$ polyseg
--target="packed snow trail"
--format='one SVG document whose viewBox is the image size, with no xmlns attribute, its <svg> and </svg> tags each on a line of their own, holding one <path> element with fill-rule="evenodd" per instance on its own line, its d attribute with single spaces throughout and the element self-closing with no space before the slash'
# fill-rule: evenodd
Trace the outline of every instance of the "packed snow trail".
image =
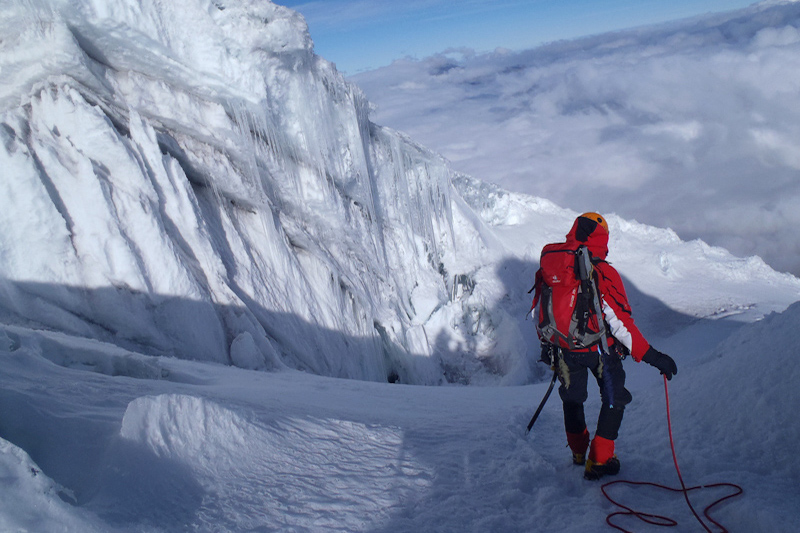
<svg viewBox="0 0 800 533">
<path fill-rule="evenodd" d="M 566 451 L 559 401 L 552 398 L 528 437 L 524 429 L 547 384 L 513 387 L 427 387 L 370 383 L 313 376 L 292 371 L 264 373 L 211 364 L 141 356 L 100 342 L 6 326 L 0 377 L 3 450 L 0 461 L 13 497 L 0 503 L 0 526 L 11 531 L 56 522 L 63 531 L 157 532 L 166 531 L 509 531 L 601 531 L 607 514 L 613 511 L 595 483 L 586 482 Z M 675 437 L 683 471 L 689 484 L 729 481 L 743 485 L 747 495 L 733 505 L 723 505 L 713 516 L 736 531 L 791 531 L 797 517 L 796 424 L 776 432 L 774 413 L 777 408 L 794 414 L 800 406 L 794 355 L 776 349 L 800 323 L 800 304 L 783 313 L 745 327 L 698 363 L 684 363 L 671 385 Z M 660 377 L 652 368 L 626 361 L 634 402 L 626 412 L 618 447 L 625 478 L 675 484 L 675 473 L 670 457 Z M 643 510 L 667 515 L 686 525 L 692 519 L 682 498 L 632 491 L 620 496 Z M 751 375 L 754 338 L 775 340 L 759 344 L 775 356 L 761 361 L 759 378 Z M 595 420 L 599 401 L 594 393 L 587 404 L 587 420 Z M 695 504 L 702 507 L 717 495 L 703 495 Z M 33 516 L 32 505 L 45 510 Z"/>
</svg>

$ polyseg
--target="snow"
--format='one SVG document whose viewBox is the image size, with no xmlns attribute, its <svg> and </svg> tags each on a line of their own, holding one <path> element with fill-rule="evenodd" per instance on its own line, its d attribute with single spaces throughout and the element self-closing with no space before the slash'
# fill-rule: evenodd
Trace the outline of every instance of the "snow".
<svg viewBox="0 0 800 533">
<path fill-rule="evenodd" d="M 302 17 L 270 2 L 181 0 L 29 1 L 11 4 L 0 16 L 0 352 L 0 530 L 84 532 L 239 531 L 599 531 L 612 508 L 570 463 L 558 399 L 552 399 L 528 437 L 523 428 L 546 390 L 547 370 L 536 363 L 538 344 L 526 311 L 541 246 L 562 239 L 577 213 L 538 197 L 512 193 L 452 171 L 446 160 L 402 134 L 369 122 L 366 97 L 317 55 Z M 741 258 L 700 241 L 683 242 L 672 230 L 650 227 L 606 213 L 611 230 L 610 259 L 622 274 L 639 324 L 652 344 L 675 357 L 680 371 L 670 384 L 678 455 L 689 484 L 728 481 L 743 485 L 745 496 L 713 513 L 733 531 L 791 531 L 798 517 L 793 413 L 800 409 L 793 342 L 800 320 L 800 279 L 774 271 L 758 257 Z M 626 361 L 634 403 L 628 408 L 618 445 L 624 477 L 676 484 L 666 432 L 661 379 L 654 368 Z M 687 524 L 692 522 L 682 498 L 641 496 L 629 495 Z M 596 393 L 587 405 L 590 420 L 599 410 Z"/>
<path fill-rule="evenodd" d="M 59 531 L 36 524 L 59 524 L 63 531 L 250 531 L 507 531 L 602 530 L 604 518 L 612 510 L 595 485 L 583 480 L 564 449 L 560 406 L 552 399 L 527 439 L 523 429 L 545 389 L 544 384 L 509 387 L 426 387 L 343 380 L 290 371 L 271 373 L 129 353 L 93 340 L 6 326 L 2 377 L 3 435 L 21 446 L 3 440 L 3 482 L 16 499 L 4 499 L 0 508 L 3 530 Z M 735 482 L 746 488 L 744 497 L 715 511 L 714 517 L 733 531 L 792 531 L 798 494 L 794 450 L 799 428 L 785 416 L 799 406 L 794 354 L 785 349 L 791 331 L 800 326 L 800 307 L 796 306 L 741 328 L 715 351 L 693 362 L 681 361 L 679 374 L 670 382 L 673 422 L 681 467 L 688 483 Z M 654 369 L 628 363 L 635 400 L 627 412 L 619 443 L 624 478 L 676 484 L 667 438 L 662 394 Z M 691 529 L 691 518 L 681 497 L 616 493 L 637 508 L 641 499 Z M 698 507 L 721 495 L 712 491 L 693 498 Z M 55 365 L 44 354 L 72 354 Z M 58 497 L 68 486 L 78 505 Z M 596 415 L 595 393 L 589 401 L 589 416 Z M 34 464 L 23 448 L 37 457 Z"/>
</svg>

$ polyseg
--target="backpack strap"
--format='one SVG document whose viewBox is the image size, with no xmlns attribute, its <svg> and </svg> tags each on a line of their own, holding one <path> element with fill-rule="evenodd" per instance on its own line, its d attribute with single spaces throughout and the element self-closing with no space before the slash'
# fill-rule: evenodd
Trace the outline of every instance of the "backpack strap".
<svg viewBox="0 0 800 533">
<path fill-rule="evenodd" d="M 582 285 L 587 288 L 587 298 L 590 298 L 597 319 L 600 336 L 600 342 L 603 349 L 604 353 L 609 354 L 609 350 L 605 324 L 599 293 L 593 272 L 593 266 L 591 253 L 586 246 L 580 246 L 577 251 L 578 270 Z"/>
</svg>

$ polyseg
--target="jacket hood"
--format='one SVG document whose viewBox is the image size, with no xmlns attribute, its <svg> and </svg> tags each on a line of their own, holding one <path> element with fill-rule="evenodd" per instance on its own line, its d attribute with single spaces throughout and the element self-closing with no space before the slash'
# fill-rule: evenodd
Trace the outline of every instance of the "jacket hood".
<svg viewBox="0 0 800 533">
<path fill-rule="evenodd" d="M 578 216 L 566 237 L 567 243 L 574 244 L 576 248 L 581 245 L 586 245 L 593 257 L 605 260 L 608 253 L 608 245 L 609 235 L 604 226 L 584 216 Z"/>
</svg>

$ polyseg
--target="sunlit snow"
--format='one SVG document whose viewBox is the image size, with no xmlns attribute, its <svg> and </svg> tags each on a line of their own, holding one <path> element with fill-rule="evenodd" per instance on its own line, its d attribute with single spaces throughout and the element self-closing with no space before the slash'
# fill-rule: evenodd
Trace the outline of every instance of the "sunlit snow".
<svg viewBox="0 0 800 533">
<path fill-rule="evenodd" d="M 446 160 L 406 136 L 371 122 L 366 97 L 314 51 L 302 17 L 269 1 L 204 0 L 16 1 L 0 11 L 0 531 L 129 532 L 196 531 L 590 531 L 603 529 L 610 506 L 570 463 L 557 399 L 552 399 L 529 437 L 523 429 L 546 388 L 547 369 L 538 363 L 538 342 L 527 314 L 541 246 L 562 239 L 577 214 L 539 197 L 511 193 L 452 171 Z M 645 226 L 606 212 L 611 230 L 610 259 L 623 275 L 638 323 L 652 344 L 675 357 L 680 371 L 671 383 L 677 449 L 690 484 L 729 480 L 745 486 L 745 497 L 714 512 L 732 530 L 789 531 L 796 520 L 798 425 L 787 419 L 800 408 L 792 340 L 800 321 L 800 279 L 775 272 L 757 257 L 739 258 L 701 241 L 682 242 L 672 230 Z M 628 409 L 618 445 L 624 476 L 674 484 L 660 377 L 654 368 L 626 361 L 634 402 Z M 658 500 L 661 511 L 692 521 L 681 497 Z M 590 419 L 598 410 L 596 394 L 587 406 Z"/>
</svg>

